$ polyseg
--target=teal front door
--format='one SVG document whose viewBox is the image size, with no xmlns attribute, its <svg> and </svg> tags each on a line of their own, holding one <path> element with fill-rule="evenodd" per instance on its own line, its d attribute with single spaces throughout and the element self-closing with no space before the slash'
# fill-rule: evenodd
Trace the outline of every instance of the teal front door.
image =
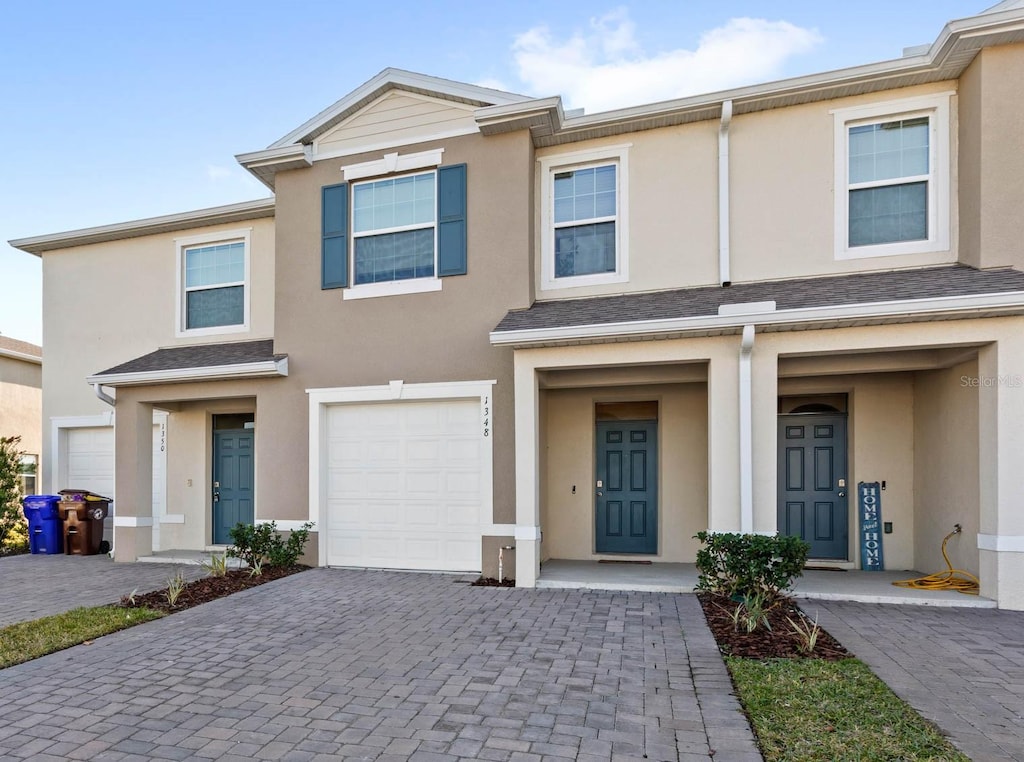
<svg viewBox="0 0 1024 762">
<path fill-rule="evenodd" d="M 254 520 L 254 431 L 250 429 L 235 430 L 219 430 L 214 432 L 213 505 L 213 544 L 231 544 L 230 530 L 238 523 L 252 525 Z"/>
<path fill-rule="evenodd" d="M 653 554 L 657 552 L 657 423 L 653 421 L 632 422 L 614 421 L 597 422 L 596 475 L 596 552 L 603 553 Z"/>
<path fill-rule="evenodd" d="M 779 416 L 778 531 L 782 534 L 799 536 L 810 545 L 809 558 L 816 559 L 845 560 L 849 555 L 848 531 L 847 466 L 847 419 L 845 415 L 817 414 Z"/>
</svg>

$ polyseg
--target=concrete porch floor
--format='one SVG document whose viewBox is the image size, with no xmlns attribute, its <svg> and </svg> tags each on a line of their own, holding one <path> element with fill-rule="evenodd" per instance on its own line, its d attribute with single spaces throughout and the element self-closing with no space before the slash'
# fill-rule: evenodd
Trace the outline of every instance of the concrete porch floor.
<svg viewBox="0 0 1024 762">
<path fill-rule="evenodd" d="M 969 608 L 996 608 L 995 601 L 982 597 L 966 595 L 952 591 L 921 591 L 893 586 L 891 582 L 923 576 L 917 571 L 885 571 L 881 572 L 808 570 L 795 582 L 792 594 L 795 598 Z M 670 563 L 638 564 L 552 559 L 543 563 L 537 587 L 551 589 L 583 589 L 652 592 L 693 592 L 699 575 L 694 564 Z"/>
<path fill-rule="evenodd" d="M 155 551 L 149 556 L 140 557 L 137 562 L 142 563 L 171 564 L 182 565 L 200 565 L 204 563 L 208 563 L 213 555 L 221 555 L 225 552 L 226 546 L 221 547 L 217 546 L 201 550 L 187 549 L 174 549 Z M 228 568 L 240 568 L 244 565 L 238 558 L 227 558 Z"/>
</svg>

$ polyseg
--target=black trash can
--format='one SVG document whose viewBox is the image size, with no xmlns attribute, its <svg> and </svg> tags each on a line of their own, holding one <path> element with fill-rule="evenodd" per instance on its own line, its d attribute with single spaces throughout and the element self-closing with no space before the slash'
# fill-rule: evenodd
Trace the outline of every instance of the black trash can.
<svg viewBox="0 0 1024 762">
<path fill-rule="evenodd" d="M 60 491 L 61 498 L 57 508 L 60 517 L 63 521 L 63 533 L 65 552 L 70 555 L 93 555 L 105 552 L 104 545 L 109 551 L 109 544 L 103 540 L 104 520 L 108 514 L 111 499 L 96 494 L 86 490 L 65 489 Z"/>
</svg>

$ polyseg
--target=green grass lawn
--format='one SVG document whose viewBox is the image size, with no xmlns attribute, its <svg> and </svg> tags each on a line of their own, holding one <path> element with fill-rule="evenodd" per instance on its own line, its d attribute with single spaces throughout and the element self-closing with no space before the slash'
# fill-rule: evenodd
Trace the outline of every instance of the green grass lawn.
<svg viewBox="0 0 1024 762">
<path fill-rule="evenodd" d="M 727 662 L 739 695 L 757 735 L 765 760 L 809 761 L 953 760 L 969 762 L 968 758 L 956 751 L 942 735 L 899 698 L 859 660 L 828 661 L 812 659 L 758 661 L 727 656 Z"/>
<path fill-rule="evenodd" d="M 164 614 L 144 608 L 127 609 L 116 606 L 102 606 L 89 608 L 79 608 L 57 615 L 11 625 L 0 629 L 0 669 L 27 661 L 92 640 L 98 637 L 148 621 L 161 618 Z"/>
</svg>

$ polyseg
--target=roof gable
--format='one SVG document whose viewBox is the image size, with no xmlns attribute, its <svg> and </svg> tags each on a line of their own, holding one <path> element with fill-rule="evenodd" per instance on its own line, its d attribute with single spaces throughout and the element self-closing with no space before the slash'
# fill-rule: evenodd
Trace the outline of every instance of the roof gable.
<svg viewBox="0 0 1024 762">
<path fill-rule="evenodd" d="M 298 144 L 308 144 L 378 99 L 390 90 L 397 89 L 430 97 L 465 104 L 474 108 L 515 103 L 530 100 L 527 96 L 520 95 L 389 67 L 267 148 L 271 149 Z"/>
<path fill-rule="evenodd" d="M 389 89 L 365 106 L 351 114 L 313 141 L 313 158 L 329 155 L 350 154 L 382 147 L 421 142 L 425 140 L 478 132 L 474 114 L 476 106 L 399 89 Z"/>
</svg>

